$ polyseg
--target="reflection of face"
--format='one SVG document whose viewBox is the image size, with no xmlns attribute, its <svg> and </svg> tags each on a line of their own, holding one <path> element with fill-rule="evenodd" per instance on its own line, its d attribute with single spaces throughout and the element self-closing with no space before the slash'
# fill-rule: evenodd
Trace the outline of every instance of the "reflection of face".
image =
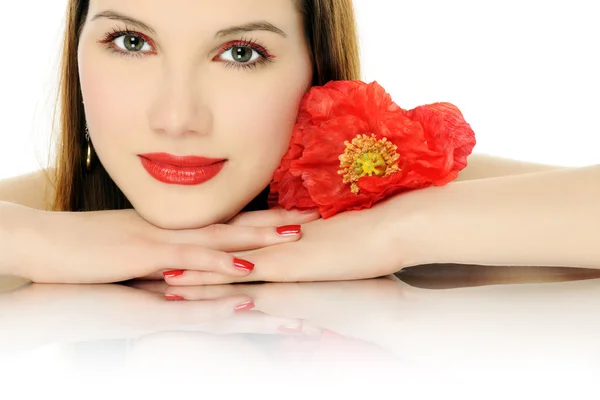
<svg viewBox="0 0 600 400">
<path fill-rule="evenodd" d="M 303 29 L 303 21 L 292 0 L 91 0 L 89 14 L 82 32 L 78 52 L 79 71 L 90 136 L 101 163 L 139 213 L 150 222 L 160 227 L 173 229 L 198 227 L 226 220 L 236 214 L 266 187 L 288 146 L 300 101 L 312 81 L 311 60 Z M 215 177 L 201 184 L 164 183 L 146 171 L 139 154 L 166 153 L 177 156 L 198 156 L 226 160 Z M 283 34 L 262 30 L 239 30 L 218 36 L 219 31 L 256 22 L 267 22 L 280 29 Z M 186 169 L 155 165 L 158 170 L 170 169 L 172 177 L 198 177 L 215 167 Z M 95 16 L 108 10 L 144 22 L 156 32 L 139 27 L 133 23 Z"/>
</svg>

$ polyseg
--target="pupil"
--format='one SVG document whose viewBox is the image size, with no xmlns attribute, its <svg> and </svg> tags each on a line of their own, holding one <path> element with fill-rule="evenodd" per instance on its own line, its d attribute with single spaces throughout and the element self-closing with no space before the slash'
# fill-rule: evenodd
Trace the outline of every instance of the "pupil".
<svg viewBox="0 0 600 400">
<path fill-rule="evenodd" d="M 141 50 L 143 46 L 143 41 L 139 38 L 135 36 L 125 36 L 124 42 L 125 46 L 128 50 L 137 51 Z"/>
<path fill-rule="evenodd" d="M 234 46 L 232 50 L 233 56 L 236 61 L 244 63 L 250 61 L 252 57 L 252 49 L 251 49 L 247 47 L 242 47 Z"/>
</svg>

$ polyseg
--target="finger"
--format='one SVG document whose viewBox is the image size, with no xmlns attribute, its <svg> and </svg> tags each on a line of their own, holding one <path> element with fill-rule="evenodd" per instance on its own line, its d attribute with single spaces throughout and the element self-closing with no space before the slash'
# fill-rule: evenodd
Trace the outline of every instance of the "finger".
<svg viewBox="0 0 600 400">
<path fill-rule="evenodd" d="M 241 259 L 225 252 L 190 244 L 160 244 L 154 246 L 148 256 L 153 262 L 152 266 L 154 271 L 167 270 L 162 274 L 170 285 L 169 279 L 183 276 L 189 271 L 194 271 L 217 272 L 221 274 L 239 278 L 251 275 L 254 271 L 254 264 L 246 260 Z"/>
<path fill-rule="evenodd" d="M 168 301 L 185 301 L 202 303 L 207 304 L 211 304 L 211 306 L 217 314 L 224 315 L 247 311 L 255 308 L 255 302 L 250 296 L 242 294 L 222 297 L 193 298 L 188 291 L 183 288 L 171 289 L 171 288 L 165 292 L 164 299 Z"/>
<path fill-rule="evenodd" d="M 301 242 L 287 243 L 258 250 L 243 252 L 236 256 L 256 263 L 257 267 L 254 273 L 242 276 L 234 276 L 230 274 L 223 274 L 216 270 L 206 271 L 198 270 L 190 271 L 168 280 L 169 285 L 179 286 L 212 285 L 249 282 L 294 282 L 309 281 L 330 280 L 331 272 L 326 270 L 322 271 L 317 270 L 311 265 L 305 264 L 306 250 L 297 247 Z"/>
<path fill-rule="evenodd" d="M 169 291 L 163 296 L 165 307 L 168 307 L 168 315 L 157 315 L 157 320 L 167 320 L 171 326 L 178 325 L 194 325 L 196 329 L 200 323 L 209 326 L 222 319 L 228 319 L 245 311 L 250 310 L 254 307 L 254 303 L 250 297 L 243 295 L 231 296 L 223 298 L 202 300 L 198 301 L 186 301 L 184 293 L 179 294 Z"/>
<path fill-rule="evenodd" d="M 236 293 L 232 290 L 228 289 L 228 286 L 224 285 L 222 286 L 217 286 L 195 287 L 190 286 L 186 287 L 179 287 L 169 286 L 164 293 L 165 300 L 178 301 L 199 301 L 222 300 L 227 300 L 227 305 L 232 304 L 235 312 L 247 311 L 253 309 L 255 305 L 253 298 L 247 294 L 241 293 Z"/>
<path fill-rule="evenodd" d="M 241 251 L 251 250 L 266 247 L 273 245 L 296 241 L 301 238 L 302 230 L 301 225 L 288 225 L 275 227 L 271 226 L 260 227 L 256 226 L 237 226 L 221 224 L 214 224 L 201 229 L 178 231 L 165 231 L 165 238 L 169 243 L 192 244 L 226 252 Z"/>
<path fill-rule="evenodd" d="M 293 224 L 302 224 L 314 221 L 320 218 L 318 210 L 303 211 L 297 210 L 274 209 L 270 210 L 266 210 L 241 213 L 226 223 L 230 225 L 255 226 L 283 226 Z"/>
<path fill-rule="evenodd" d="M 159 271 L 155 272 L 146 276 L 138 278 L 141 280 L 155 281 L 158 280 L 162 281 L 164 277 L 163 274 L 164 271 Z"/>
<path fill-rule="evenodd" d="M 165 281 L 170 285 L 179 287 L 186 286 L 195 286 L 218 285 L 228 285 L 234 283 L 242 283 L 257 282 L 259 280 L 250 276 L 244 277 L 234 277 L 212 272 L 190 271 L 186 271 L 186 273 L 175 277 L 165 278 Z"/>
<path fill-rule="evenodd" d="M 223 298 L 228 298 L 238 296 L 247 297 L 250 301 L 252 298 L 244 288 L 249 285 L 213 285 L 211 286 L 168 286 L 165 291 L 165 294 L 179 295 L 190 301 L 209 300 Z"/>
</svg>

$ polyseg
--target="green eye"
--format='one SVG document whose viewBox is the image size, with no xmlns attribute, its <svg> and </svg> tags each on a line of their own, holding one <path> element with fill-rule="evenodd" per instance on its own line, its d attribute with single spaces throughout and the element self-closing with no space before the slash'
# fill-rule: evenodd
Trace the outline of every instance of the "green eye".
<svg viewBox="0 0 600 400">
<path fill-rule="evenodd" d="M 120 49 L 124 51 L 131 52 L 148 52 L 152 51 L 151 45 L 142 38 L 138 36 L 130 34 L 125 34 L 114 38 L 114 44 Z M 141 51 L 145 49 L 147 51 Z"/>
<path fill-rule="evenodd" d="M 144 43 L 146 43 L 141 38 L 134 36 L 128 35 L 124 35 L 123 38 L 123 42 L 124 46 L 127 50 L 134 51 L 140 51 L 144 47 Z"/>
<path fill-rule="evenodd" d="M 243 47 L 236 46 L 232 47 L 232 54 L 235 61 L 240 62 L 247 63 L 245 62 L 251 61 L 252 57 L 253 50 L 247 47 Z"/>
<path fill-rule="evenodd" d="M 251 63 L 263 57 L 255 50 L 250 47 L 246 46 L 242 46 L 234 45 L 229 49 L 223 52 L 221 56 L 223 60 L 238 63 Z"/>
</svg>

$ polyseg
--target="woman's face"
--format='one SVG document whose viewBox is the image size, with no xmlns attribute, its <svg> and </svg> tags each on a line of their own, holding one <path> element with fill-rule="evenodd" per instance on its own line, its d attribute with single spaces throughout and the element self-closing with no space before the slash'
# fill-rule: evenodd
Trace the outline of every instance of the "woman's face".
<svg viewBox="0 0 600 400">
<path fill-rule="evenodd" d="M 143 218 L 162 228 L 175 229 L 198 227 L 230 219 L 266 187 L 288 146 L 301 99 L 312 83 L 311 61 L 300 14 L 291 0 L 91 0 L 89 12 L 81 37 L 78 52 L 79 71 L 89 133 L 98 157 L 109 174 Z M 201 159 L 177 160 L 177 156 L 195 156 Z M 161 158 L 155 153 L 171 155 Z"/>
</svg>

